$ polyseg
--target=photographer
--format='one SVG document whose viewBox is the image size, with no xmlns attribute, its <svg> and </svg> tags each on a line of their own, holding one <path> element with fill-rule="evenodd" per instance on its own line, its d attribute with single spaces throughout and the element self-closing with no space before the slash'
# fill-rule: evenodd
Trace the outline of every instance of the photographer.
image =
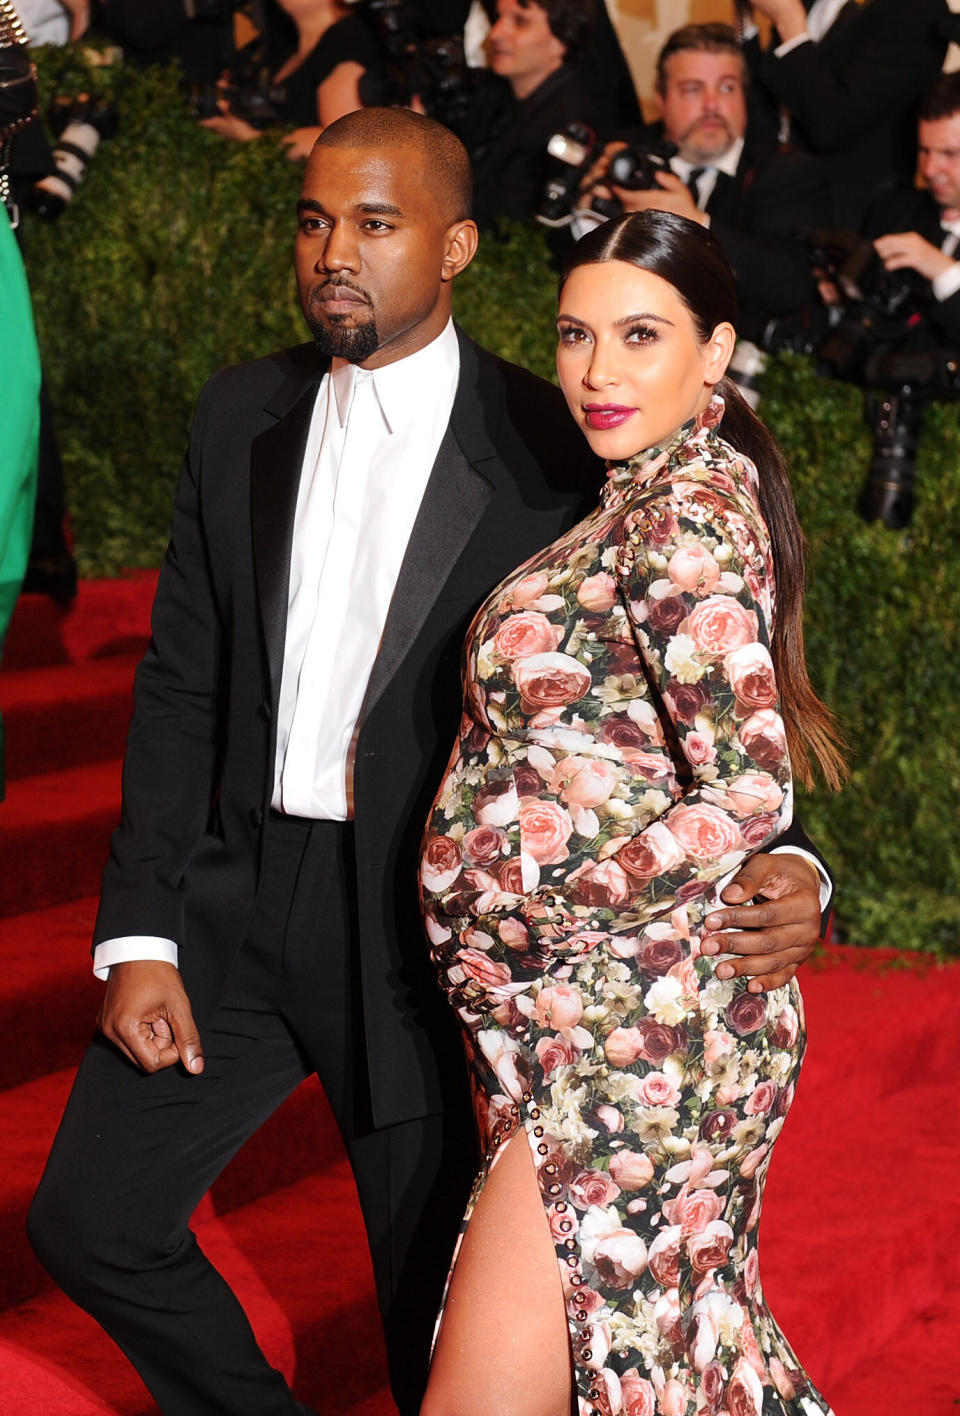
<svg viewBox="0 0 960 1416">
<path fill-rule="evenodd" d="M 720 243 L 735 272 L 743 316 L 741 330 L 749 338 L 757 338 L 766 319 L 796 312 L 816 301 L 816 288 L 808 255 L 794 233 L 828 219 L 829 199 L 824 175 L 817 161 L 804 155 L 784 155 L 748 121 L 746 64 L 731 27 L 720 24 L 687 25 L 669 36 L 658 57 L 656 87 L 661 109 L 661 124 L 631 135 L 631 143 L 610 144 L 585 184 L 575 229 L 598 219 L 591 209 L 598 195 L 603 216 L 611 214 L 604 201 L 612 194 L 623 211 L 668 210 L 708 226 Z M 626 148 L 639 154 L 660 149 L 662 167 L 639 191 L 614 158 Z"/>
<path fill-rule="evenodd" d="M 880 200 L 870 212 L 866 228 L 887 271 L 909 272 L 921 318 L 909 335 L 912 347 L 948 346 L 960 351 L 960 261 L 955 257 L 960 240 L 960 72 L 944 76 L 921 103 L 918 127 L 918 168 L 924 189 L 906 188 Z"/>
<path fill-rule="evenodd" d="M 595 127 L 593 108 L 578 60 L 593 25 L 593 0 L 497 0 L 497 17 L 488 37 L 491 77 L 480 91 L 462 133 L 473 160 L 475 179 L 474 213 L 480 227 L 489 227 L 499 218 L 525 220 L 537 209 L 548 165 L 547 144 L 552 135 L 576 120 Z"/>
<path fill-rule="evenodd" d="M 770 49 L 762 50 L 753 24 L 744 32 L 745 48 L 757 86 L 766 93 L 775 125 L 775 109 L 784 107 L 790 115 L 790 141 L 825 157 L 836 201 L 836 225 L 859 227 L 868 205 L 883 188 L 911 180 L 913 164 L 913 143 L 917 102 L 935 81 L 945 59 L 950 13 L 947 0 L 802 0 L 743 0 L 738 9 L 763 15 L 777 28 Z"/>
<path fill-rule="evenodd" d="M 237 142 L 258 139 L 264 125 L 292 123 L 296 128 L 287 140 L 287 156 L 293 159 L 306 158 L 323 128 L 338 118 L 363 106 L 359 86 L 367 71 L 377 68 L 378 54 L 375 39 L 364 21 L 339 0 L 268 0 L 265 32 L 247 57 L 269 81 L 269 113 L 257 122 L 237 111 L 229 99 L 220 99 L 218 114 L 200 120 L 209 129 Z"/>
</svg>

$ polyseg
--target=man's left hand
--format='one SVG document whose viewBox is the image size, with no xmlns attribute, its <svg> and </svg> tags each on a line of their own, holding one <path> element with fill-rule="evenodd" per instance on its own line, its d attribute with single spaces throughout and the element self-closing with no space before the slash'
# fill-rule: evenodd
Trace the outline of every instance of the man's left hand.
<svg viewBox="0 0 960 1416">
<path fill-rule="evenodd" d="M 709 956 L 721 953 L 733 953 L 739 957 L 717 964 L 717 977 L 749 976 L 748 990 L 752 992 L 770 991 L 788 983 L 819 941 L 820 923 L 819 877 L 809 859 L 783 851 L 775 855 L 759 853 L 751 857 L 721 894 L 725 903 L 734 907 L 711 912 L 705 920 L 708 931 L 701 943 L 701 952 Z M 748 903 L 759 898 L 761 903 Z"/>
<path fill-rule="evenodd" d="M 931 282 L 955 263 L 953 258 L 915 232 L 887 234 L 876 239 L 874 245 L 887 271 L 905 268 L 912 269 Z"/>
<path fill-rule="evenodd" d="M 706 225 L 704 214 L 699 210 L 688 187 L 673 173 L 659 172 L 655 175 L 659 187 L 639 191 L 613 186 L 612 190 L 620 201 L 625 212 L 652 210 L 666 211 Z"/>
</svg>

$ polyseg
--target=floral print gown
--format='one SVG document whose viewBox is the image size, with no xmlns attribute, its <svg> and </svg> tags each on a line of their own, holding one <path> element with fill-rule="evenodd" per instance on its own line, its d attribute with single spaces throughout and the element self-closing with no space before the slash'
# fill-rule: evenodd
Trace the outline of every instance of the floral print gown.
<svg viewBox="0 0 960 1416">
<path fill-rule="evenodd" d="M 499 1148 L 522 1127 L 529 1142 L 560 1269 L 581 1416 L 772 1416 L 828 1413 L 764 1304 L 758 1273 L 757 1231 L 765 1173 L 794 1092 L 806 1035 L 796 982 L 767 995 L 750 994 L 742 980 L 721 981 L 697 946 L 724 878 L 788 826 L 791 812 L 790 767 L 769 649 L 774 597 L 769 540 L 755 497 L 756 470 L 717 435 L 723 400 L 716 398 L 666 445 L 610 468 L 599 509 L 501 583 L 478 612 L 466 641 L 462 729 L 426 829 L 419 872 L 426 930 L 443 987 L 462 1023 L 485 1158 L 464 1222 L 464 1231 Z"/>
</svg>

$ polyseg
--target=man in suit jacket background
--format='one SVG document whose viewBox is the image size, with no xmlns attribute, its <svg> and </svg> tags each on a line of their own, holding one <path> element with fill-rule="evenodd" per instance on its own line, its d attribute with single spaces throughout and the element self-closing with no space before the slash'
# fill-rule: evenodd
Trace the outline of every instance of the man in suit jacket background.
<svg viewBox="0 0 960 1416">
<path fill-rule="evenodd" d="M 772 20 L 777 32 L 769 49 L 762 51 L 754 28 L 745 45 L 757 83 L 773 105 L 788 111 L 790 141 L 822 156 L 828 165 L 836 210 L 833 225 L 858 229 L 867 207 L 881 191 L 912 178 L 914 127 L 918 101 L 936 80 L 946 53 L 950 16 L 947 0 L 751 0 L 752 10 Z"/>
<path fill-rule="evenodd" d="M 865 227 L 888 271 L 903 271 L 913 287 L 917 309 L 923 318 L 910 331 L 908 348 L 929 350 L 939 347 L 960 351 L 960 260 L 956 259 L 960 242 L 960 73 L 954 72 L 941 78 L 921 104 L 918 127 L 918 168 L 924 187 L 905 187 L 881 199 L 870 211 Z"/>
<path fill-rule="evenodd" d="M 29 1220 L 33 1246 L 61 1285 L 115 1337 L 168 1416 L 289 1416 L 305 1411 L 262 1355 L 234 1295 L 199 1250 L 188 1226 L 195 1205 L 237 1148 L 309 1073 L 319 1073 L 349 1151 L 368 1232 L 398 1407 L 416 1413 L 425 1380 L 430 1330 L 474 1166 L 474 1144 L 453 1017 L 433 984 L 419 921 L 415 863 L 420 831 L 459 723 L 459 653 L 466 624 L 491 585 L 575 520 L 596 494 L 603 471 L 572 432 L 558 390 L 478 349 L 451 324 L 450 286 L 476 250 L 468 162 L 461 144 L 435 122 L 404 110 L 360 110 L 326 129 L 307 166 L 299 206 L 296 263 L 301 304 L 316 342 L 216 374 L 200 395 L 155 604 L 151 644 L 138 672 L 124 771 L 123 819 L 113 839 L 95 935 L 95 968 L 108 977 L 98 1036 L 85 1056 Z M 778 902 L 719 912 L 722 924 L 762 925 L 753 954 L 721 969 L 759 973 L 777 987 L 810 949 L 819 918 L 814 874 L 802 860 L 781 855 L 751 860 L 740 896 L 784 894 Z"/>
<path fill-rule="evenodd" d="M 803 154 L 780 154 L 767 131 L 748 116 L 748 73 L 744 57 L 731 26 L 715 23 L 686 25 L 669 36 L 658 55 L 656 85 L 662 120 L 652 128 L 623 134 L 623 140 L 608 145 L 601 163 L 591 172 L 582 201 L 587 208 L 605 175 L 612 155 L 626 143 L 642 147 L 664 138 L 678 149 L 667 171 L 658 173 L 655 188 L 636 191 L 617 185 L 599 191 L 612 191 L 625 211 L 664 209 L 708 226 L 721 245 L 735 273 L 741 315 L 737 334 L 758 339 L 768 319 L 795 313 L 816 300 L 816 286 L 806 249 L 796 236 L 802 228 L 830 225 L 831 207 L 825 171 L 816 160 Z M 574 225 L 577 235 L 584 219 L 579 211 Z"/>
</svg>

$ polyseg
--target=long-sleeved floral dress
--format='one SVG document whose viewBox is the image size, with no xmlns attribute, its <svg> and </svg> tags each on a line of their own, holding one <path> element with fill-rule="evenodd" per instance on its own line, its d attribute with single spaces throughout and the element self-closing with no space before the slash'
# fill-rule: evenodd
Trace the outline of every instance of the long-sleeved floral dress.
<svg viewBox="0 0 960 1416">
<path fill-rule="evenodd" d="M 769 540 L 755 497 L 756 470 L 717 435 L 723 402 L 718 397 L 667 444 L 610 468 L 599 509 L 501 583 L 478 612 L 465 643 L 465 704 L 460 735 L 429 820 L 421 856 L 421 889 L 427 934 L 443 987 L 462 1022 L 485 1158 L 464 1222 L 464 1231 L 500 1145 L 525 1128 L 560 1266 L 581 1416 L 762 1416 L 817 1416 L 830 1410 L 800 1367 L 765 1304 L 758 1277 L 757 1224 L 770 1154 L 792 1100 L 806 1036 L 796 982 L 767 995 L 751 994 L 740 980 L 720 981 L 698 945 L 720 881 L 790 824 L 790 767 L 769 649 L 774 595 Z"/>
</svg>

